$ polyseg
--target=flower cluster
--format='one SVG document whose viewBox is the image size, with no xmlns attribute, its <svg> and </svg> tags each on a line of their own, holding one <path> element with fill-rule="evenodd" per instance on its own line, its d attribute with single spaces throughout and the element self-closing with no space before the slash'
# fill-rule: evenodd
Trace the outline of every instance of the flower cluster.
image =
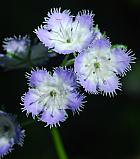
<svg viewBox="0 0 140 159">
<path fill-rule="evenodd" d="M 56 67 L 52 73 L 43 68 L 41 69 L 32 69 L 31 74 L 27 73 L 29 89 L 22 97 L 22 110 L 28 114 L 32 114 L 32 117 L 46 123 L 46 126 L 55 127 L 66 120 L 68 116 L 68 111 L 70 110 L 74 113 L 82 110 L 85 96 L 79 92 L 79 87 L 81 84 L 87 93 L 97 94 L 99 93 L 111 96 L 115 95 L 117 90 L 121 90 L 121 83 L 119 78 L 125 75 L 127 71 L 131 70 L 131 63 L 133 63 L 135 58 L 131 51 L 129 51 L 122 45 L 112 45 L 109 39 L 100 32 L 98 25 L 94 26 L 93 13 L 85 10 L 81 11 L 75 16 L 71 15 L 70 10 L 61 11 L 61 8 L 53 8 L 48 14 L 43 24 L 34 31 L 41 42 L 39 43 L 32 43 L 28 36 L 22 36 L 10 38 L 4 38 L 3 47 L 6 53 L 0 53 L 0 66 L 1 66 L 8 70 L 26 67 L 29 68 L 36 65 L 41 66 L 47 61 L 49 57 L 53 57 L 57 53 L 62 54 L 74 54 L 74 58 L 66 60 L 68 56 L 67 55 L 61 66 L 64 66 L 74 64 L 74 69 L 68 69 L 65 67 Z M 15 117 L 0 110 L 0 158 L 10 152 L 13 148 L 14 144 L 22 145 L 24 137 L 24 131 L 16 121 Z"/>
<path fill-rule="evenodd" d="M 60 67 L 55 69 L 53 74 L 49 73 L 48 71 L 44 69 L 40 70 L 32 70 L 31 75 L 27 75 L 29 82 L 30 89 L 29 90 L 22 98 L 23 104 L 23 111 L 27 110 L 27 114 L 32 112 L 32 117 L 37 116 L 39 119 L 47 124 L 47 126 L 50 125 L 50 127 L 55 126 L 61 122 L 65 121 L 68 116 L 67 112 L 65 111 L 68 109 L 72 110 L 72 112 L 80 111 L 83 102 L 84 96 L 79 94 L 77 90 L 77 86 L 75 73 L 70 69 L 64 69 Z"/>
<path fill-rule="evenodd" d="M 87 92 L 96 94 L 99 93 L 113 95 L 115 94 L 117 89 L 121 91 L 121 84 L 118 76 L 124 75 L 127 71 L 131 69 L 130 63 L 133 63 L 134 57 L 131 53 L 131 51 L 128 51 L 121 45 L 112 46 L 108 38 L 105 37 L 100 31 L 98 27 L 93 25 L 93 19 L 94 15 L 88 11 L 83 11 L 78 13 L 75 17 L 71 15 L 69 10 L 65 10 L 61 12 L 61 8 L 53 9 L 49 12 L 47 17 L 45 17 L 45 23 L 46 24 L 35 30 L 35 32 L 38 37 L 43 44 L 59 53 L 66 54 L 77 52 L 79 53 L 75 60 L 74 65 L 74 70 L 77 76 L 79 83 L 84 87 Z"/>
<path fill-rule="evenodd" d="M 23 144 L 24 137 L 25 135 L 25 131 L 21 129 L 20 125 L 17 122 L 15 117 L 10 114 L 8 114 L 2 111 L 0 111 L 0 158 L 7 154 L 13 150 L 13 145 L 16 144 L 20 145 L 21 147 Z"/>
</svg>

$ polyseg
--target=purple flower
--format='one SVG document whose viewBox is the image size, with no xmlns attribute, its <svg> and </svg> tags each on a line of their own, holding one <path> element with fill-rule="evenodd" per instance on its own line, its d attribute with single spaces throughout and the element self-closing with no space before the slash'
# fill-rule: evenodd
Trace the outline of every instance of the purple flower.
<svg viewBox="0 0 140 159">
<path fill-rule="evenodd" d="M 37 28 L 39 29 L 35 29 L 35 32 L 42 43 L 46 46 L 61 54 L 67 54 L 76 52 L 80 52 L 87 47 L 94 38 L 93 23 L 93 17 L 94 15 L 88 11 L 83 11 L 78 13 L 78 14 L 74 19 L 73 17 L 75 16 L 70 15 L 70 11 L 69 10 L 65 10 L 62 12 L 61 13 L 61 8 L 54 8 L 49 12 L 47 17 L 45 17 L 45 25 L 40 27 Z"/>
<path fill-rule="evenodd" d="M 31 75 L 27 74 L 28 79 L 30 88 L 28 92 L 22 97 L 23 105 L 23 111 L 27 110 L 27 114 L 31 113 L 33 117 L 36 116 L 42 121 L 44 122 L 51 127 L 55 126 L 58 124 L 59 126 L 59 122 L 64 122 L 68 116 L 66 110 L 68 109 L 72 110 L 72 112 L 80 111 L 82 107 L 84 96 L 79 94 L 77 90 L 77 86 L 75 73 L 70 69 L 63 69 L 60 67 L 55 69 L 53 74 L 49 73 L 48 71 L 44 69 L 40 70 L 32 70 Z"/>
<path fill-rule="evenodd" d="M 96 94 L 98 93 L 109 94 L 110 96 L 115 94 L 117 89 L 121 91 L 121 84 L 117 75 L 123 74 L 128 70 L 130 69 L 130 64 L 134 59 L 133 55 L 130 55 L 130 52 L 127 53 L 127 51 L 122 49 L 118 47 L 113 49 L 108 39 L 102 38 L 98 39 L 98 37 L 91 45 L 76 57 L 74 67 L 76 73 L 80 84 L 84 87 L 87 92 Z"/>
<path fill-rule="evenodd" d="M 17 54 L 27 52 L 27 50 L 30 45 L 30 40 L 28 36 L 27 35 L 25 36 L 21 37 L 23 36 L 16 37 L 15 35 L 12 39 L 12 37 L 8 38 L 5 38 L 3 44 L 4 42 L 3 46 L 4 50 L 8 53 L 10 54 L 8 55 L 13 54 Z"/>
<path fill-rule="evenodd" d="M 8 114 L 2 111 L 0 111 L 0 158 L 12 151 L 13 149 L 14 144 L 17 144 L 21 146 L 23 145 L 23 140 L 25 135 L 24 133 L 25 131 L 21 129 L 20 125 L 17 122 L 15 117 L 10 114 Z"/>
<path fill-rule="evenodd" d="M 48 49 L 41 43 L 33 43 L 33 45 L 31 45 L 30 39 L 27 35 L 22 37 L 23 36 L 16 37 L 16 36 L 9 38 L 5 38 L 4 42 L 3 47 L 6 52 L 5 54 L 0 53 L 0 66 L 5 70 L 9 70 L 23 68 L 27 68 L 33 66 L 38 66 L 46 64 L 47 61 L 52 57 L 56 56 L 56 53 L 53 52 L 49 53 Z"/>
</svg>

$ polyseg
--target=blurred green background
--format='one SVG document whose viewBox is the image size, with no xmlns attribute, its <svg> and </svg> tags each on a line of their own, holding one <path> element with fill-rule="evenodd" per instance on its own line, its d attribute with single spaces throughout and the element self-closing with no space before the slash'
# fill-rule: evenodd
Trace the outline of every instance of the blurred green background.
<svg viewBox="0 0 140 159">
<path fill-rule="evenodd" d="M 95 15 L 95 24 L 98 24 L 102 32 L 106 31 L 107 34 L 110 38 L 112 44 L 124 44 L 136 54 L 136 64 L 132 65 L 132 72 L 130 72 L 121 80 L 123 84 L 123 91 L 118 93 L 118 95 L 113 98 L 108 97 L 104 97 L 100 95 L 87 95 L 87 102 L 84 109 L 80 114 L 73 116 L 69 111 L 69 117 L 67 121 L 61 124 L 60 130 L 69 159 L 98 159 L 102 158 L 115 159 L 140 159 L 140 59 L 139 61 L 140 53 L 140 0 L 107 0 L 105 1 L 99 0 L 37 0 L 0 0 L 0 19 L 1 23 L 0 28 L 1 33 L 0 38 L 0 52 L 2 52 L 2 42 L 5 37 L 9 37 L 15 35 L 20 35 L 30 34 L 32 38 L 35 37 L 33 30 L 42 23 L 44 17 L 51 8 L 58 7 L 62 7 L 62 9 L 71 9 L 72 14 L 76 14 L 79 10 L 86 9 L 92 10 Z M 44 123 L 36 122 L 33 124 L 26 127 L 26 136 L 24 146 L 21 148 L 17 146 L 13 152 L 5 157 L 5 159 L 57 159 L 56 151 L 53 145 L 52 139 L 49 128 L 44 128 Z M 0 104 L 7 112 L 11 112 L 18 115 L 18 120 L 21 122 L 26 120 L 25 113 L 21 113 L 20 107 L 20 97 L 27 89 L 26 80 L 24 74 L 24 70 L 14 70 L 16 71 L 4 72 L 0 71 Z M 49 70 L 53 66 L 58 66 L 60 62 L 59 57 L 56 57 L 49 62 L 46 66 Z"/>
</svg>

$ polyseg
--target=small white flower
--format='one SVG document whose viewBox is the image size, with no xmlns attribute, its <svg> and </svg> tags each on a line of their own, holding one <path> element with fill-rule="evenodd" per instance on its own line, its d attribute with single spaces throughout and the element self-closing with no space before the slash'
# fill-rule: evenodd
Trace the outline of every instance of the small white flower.
<svg viewBox="0 0 140 159">
<path fill-rule="evenodd" d="M 94 38 L 93 23 L 93 17 L 94 15 L 88 11 L 79 12 L 77 16 L 75 17 L 70 15 L 70 11 L 69 10 L 65 10 L 62 12 L 61 13 L 61 9 L 53 8 L 49 14 L 48 12 L 48 17 L 45 17 L 45 22 L 44 22 L 46 25 L 39 27 L 41 28 L 37 27 L 39 28 L 34 30 L 40 40 L 46 46 L 53 49 L 55 51 L 59 53 L 65 54 L 74 53 L 75 51 L 80 52 L 88 46 Z"/>
<path fill-rule="evenodd" d="M 115 73 L 117 70 L 114 60 L 115 58 L 111 51 L 111 45 L 109 41 L 105 39 L 97 39 L 88 49 L 84 50 L 84 52 L 78 55 L 78 56 L 75 61 L 75 70 L 76 72 L 81 85 L 85 88 L 85 90 L 91 93 L 95 93 L 95 94 L 99 92 L 103 92 L 103 94 L 107 94 L 112 95 L 115 93 L 116 93 L 116 89 L 120 89 L 121 84 L 120 83 L 118 78 Z"/>
<path fill-rule="evenodd" d="M 19 36 L 19 37 L 14 36 L 12 39 L 12 37 L 8 38 L 5 38 L 3 44 L 4 42 L 3 46 L 4 50 L 8 52 L 9 53 L 16 54 L 24 52 L 26 52 L 30 44 L 30 40 L 27 35 L 23 37 Z"/>
<path fill-rule="evenodd" d="M 60 123 L 58 122 L 64 122 L 68 116 L 66 112 L 67 108 L 68 109 L 72 110 L 72 112 L 80 111 L 80 108 L 82 107 L 83 99 L 85 98 L 76 91 L 77 86 L 75 73 L 71 70 L 64 69 L 60 68 L 56 68 L 54 71 L 53 75 L 49 74 L 47 70 L 40 70 L 32 71 L 31 75 L 29 75 L 29 84 L 31 88 L 29 90 L 22 98 L 23 103 L 24 107 L 23 110 L 26 110 L 28 115 L 28 113 L 32 113 L 32 116 L 38 116 L 38 118 L 44 122 L 46 122 L 47 126 L 50 125 L 50 127 L 55 126 Z"/>
</svg>

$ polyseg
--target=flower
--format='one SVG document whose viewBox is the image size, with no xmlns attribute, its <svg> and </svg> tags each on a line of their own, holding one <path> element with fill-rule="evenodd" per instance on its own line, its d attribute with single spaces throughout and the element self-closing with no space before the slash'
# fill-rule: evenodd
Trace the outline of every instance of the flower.
<svg viewBox="0 0 140 159">
<path fill-rule="evenodd" d="M 5 38 L 3 44 L 4 42 L 3 46 L 4 50 L 8 53 L 9 53 L 9 56 L 13 56 L 11 55 L 16 54 L 20 56 L 21 56 L 20 54 L 27 52 L 27 48 L 28 50 L 30 45 L 30 40 L 28 36 L 27 35 L 22 37 L 22 36 L 19 35 L 19 37 L 14 36 L 12 39 L 12 37 L 8 38 Z"/>
<path fill-rule="evenodd" d="M 45 63 L 52 57 L 56 56 L 56 53 L 53 52 L 49 53 L 47 48 L 41 43 L 34 43 L 31 45 L 30 39 L 27 35 L 25 36 L 19 36 L 18 39 L 15 35 L 13 38 L 5 38 L 3 47 L 6 52 L 6 54 L 0 53 L 0 66 L 5 70 L 9 70 L 23 68 L 29 68 L 32 66 L 47 64 Z"/>
<path fill-rule="evenodd" d="M 25 131 L 21 129 L 20 125 L 17 122 L 15 117 L 10 114 L 6 113 L 7 112 L 0 111 L 0 157 L 2 157 L 12 151 L 13 149 L 14 144 L 17 144 L 21 146 L 23 145 L 24 135 L 25 137 Z"/>
<path fill-rule="evenodd" d="M 38 119 L 44 122 L 51 127 L 59 125 L 59 122 L 64 122 L 68 116 L 67 112 L 65 111 L 68 109 L 72 110 L 72 112 L 80 111 L 83 105 L 83 102 L 84 96 L 78 93 L 75 73 L 70 69 L 64 69 L 60 67 L 55 69 L 53 74 L 49 73 L 48 71 L 44 69 L 40 70 L 32 70 L 31 75 L 27 74 L 28 79 L 30 88 L 28 92 L 22 97 L 23 104 L 23 111 L 27 110 L 27 114 L 31 113 L 33 117 L 37 115 Z"/>
<path fill-rule="evenodd" d="M 41 42 L 50 48 L 57 52 L 61 54 L 67 54 L 76 52 L 80 52 L 90 44 L 90 42 L 94 39 L 93 22 L 93 17 L 94 15 L 88 11 L 86 11 L 78 12 L 78 15 L 73 19 L 74 16 L 70 15 L 70 10 L 65 10 L 62 12 L 61 13 L 61 8 L 54 8 L 49 12 L 47 17 L 45 17 L 45 25 L 40 27 L 34 31 Z"/>
<path fill-rule="evenodd" d="M 93 42 L 90 46 L 77 56 L 75 60 L 74 67 L 76 73 L 80 84 L 84 87 L 87 92 L 96 94 L 100 92 L 100 93 L 112 95 L 116 94 L 116 89 L 121 90 L 121 84 L 117 75 L 124 75 L 126 71 L 130 70 L 130 63 L 132 63 L 134 59 L 133 55 L 130 55 L 130 51 L 125 50 L 118 46 L 114 48 L 111 45 L 108 39 L 102 38 L 100 38 Z"/>
</svg>

